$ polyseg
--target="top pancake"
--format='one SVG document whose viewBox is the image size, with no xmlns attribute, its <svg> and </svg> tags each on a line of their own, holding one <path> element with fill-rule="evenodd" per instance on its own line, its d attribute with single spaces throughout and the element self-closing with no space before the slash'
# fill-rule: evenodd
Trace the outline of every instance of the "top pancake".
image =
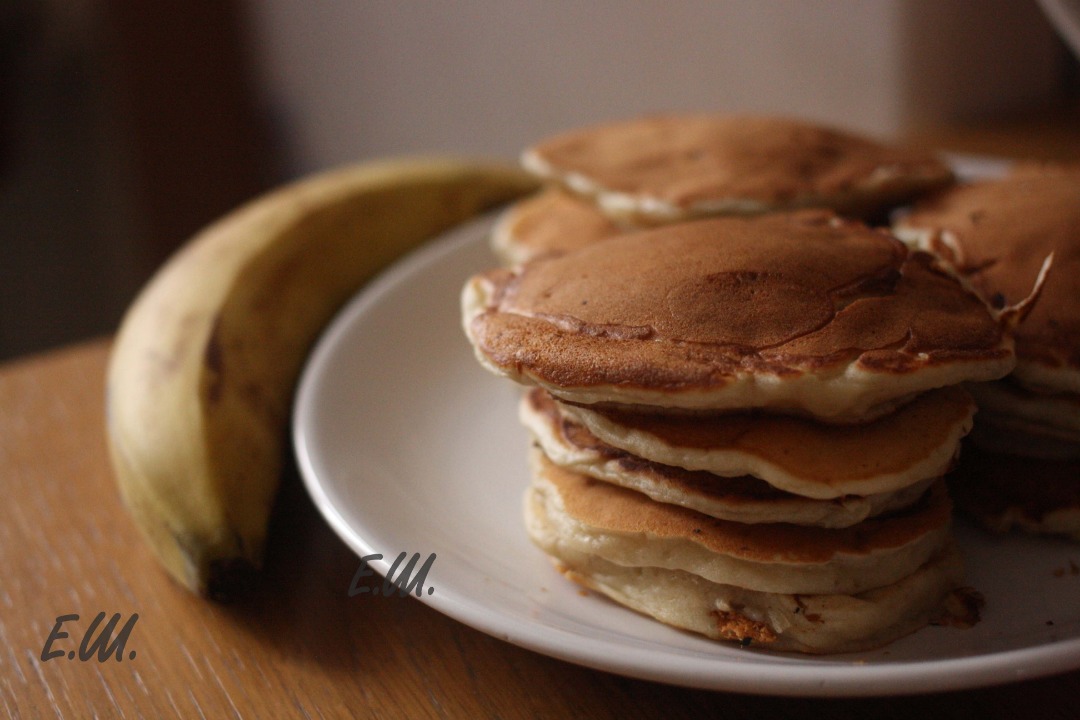
<svg viewBox="0 0 1080 720">
<path fill-rule="evenodd" d="M 929 154 L 885 145 L 860 136 L 804 122 L 782 118 L 714 115 L 656 116 L 571 131 L 539 143 L 522 154 L 525 168 L 590 198 L 611 215 L 657 221 L 669 221 L 717 214 L 754 213 L 810 207 L 826 207 L 847 213 L 867 215 L 904 202 L 920 193 L 952 182 L 952 173 L 946 164 Z"/>
<path fill-rule="evenodd" d="M 495 270 L 471 278 L 463 294 L 464 325 L 482 364 L 498 374 L 543 387 L 560 399 L 581 403 L 611 403 L 700 411 L 766 408 L 803 413 L 838 422 L 859 421 L 883 414 L 918 392 L 967 380 L 996 379 L 1014 366 L 1010 340 L 982 302 L 924 253 L 911 253 L 895 238 L 821 211 L 705 220 L 616 236 L 563 256 L 538 260 L 514 270 Z"/>
<path fill-rule="evenodd" d="M 912 213 L 897 223 L 897 232 L 924 248 L 938 253 L 964 273 L 978 291 L 1001 307 L 1023 300 L 1031 291 L 1046 255 L 1054 253 L 1053 266 L 1037 303 L 1015 332 L 1017 360 L 1016 379 L 1031 387 L 1080 393 L 1080 167 L 1023 167 L 1004 178 L 954 187 L 918 204 Z"/>
</svg>

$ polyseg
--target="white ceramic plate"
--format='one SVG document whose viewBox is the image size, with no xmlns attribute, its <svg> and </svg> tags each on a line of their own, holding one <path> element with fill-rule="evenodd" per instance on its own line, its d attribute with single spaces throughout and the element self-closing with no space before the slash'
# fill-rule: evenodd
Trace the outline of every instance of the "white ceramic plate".
<svg viewBox="0 0 1080 720">
<path fill-rule="evenodd" d="M 956 529 L 968 567 L 968 581 L 986 596 L 983 621 L 969 630 L 928 627 L 879 651 L 817 659 L 734 647 L 669 628 L 569 584 L 527 540 L 522 521 L 523 492 L 527 486 L 526 434 L 515 419 L 518 388 L 481 370 L 460 327 L 459 293 L 468 275 L 495 264 L 486 247 L 487 223 L 468 225 L 409 256 L 369 286 L 344 309 L 316 347 L 302 378 L 294 414 L 295 444 L 304 480 L 321 513 L 359 556 L 384 555 L 370 566 L 383 575 L 400 552 L 435 555 L 420 599 L 449 616 L 492 635 L 551 656 L 616 673 L 695 687 L 766 694 L 861 695 L 940 691 L 1033 677 L 1080 667 L 1080 545 L 1021 537 L 992 538 L 962 524 Z"/>
</svg>

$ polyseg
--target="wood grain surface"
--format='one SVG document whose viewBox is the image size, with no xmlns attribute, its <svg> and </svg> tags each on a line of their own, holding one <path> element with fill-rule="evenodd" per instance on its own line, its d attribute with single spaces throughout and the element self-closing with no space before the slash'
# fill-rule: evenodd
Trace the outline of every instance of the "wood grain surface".
<svg viewBox="0 0 1080 720">
<path fill-rule="evenodd" d="M 104 446 L 103 383 L 108 344 L 101 341 L 0 366 L 0 621 L 0 714 L 10 717 L 401 718 L 632 718 L 706 716 L 753 718 L 1072 717 L 1080 713 L 1080 673 L 964 692 L 882 699 L 812 700 L 697 691 L 629 679 L 568 664 L 510 645 L 446 618 L 412 598 L 347 595 L 359 561 L 321 520 L 293 474 L 286 482 L 273 520 L 267 566 L 251 598 L 227 607 L 191 596 L 160 571 L 119 502 Z M 138 615 L 120 659 L 40 658 L 58 616 L 78 613 L 79 619 L 62 625 L 71 637 L 54 640 L 52 651 L 76 652 L 94 616 L 121 614 L 121 624 Z"/>
</svg>

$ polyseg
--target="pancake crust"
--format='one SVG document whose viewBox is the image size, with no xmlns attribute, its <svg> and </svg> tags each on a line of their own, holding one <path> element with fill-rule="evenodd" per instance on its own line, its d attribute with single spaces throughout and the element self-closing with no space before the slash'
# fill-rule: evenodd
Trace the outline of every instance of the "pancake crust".
<svg viewBox="0 0 1080 720">
<path fill-rule="evenodd" d="M 580 129 L 541 142 L 523 153 L 523 166 L 544 178 L 555 180 L 581 195 L 592 197 L 608 214 L 666 221 L 726 213 L 754 213 L 810 207 L 826 207 L 849 213 L 867 214 L 901 203 L 922 192 L 952 182 L 952 173 L 946 164 L 929 154 L 885 145 L 856 135 L 792 119 L 769 117 L 710 115 L 652 116 Z"/>
<path fill-rule="evenodd" d="M 506 265 L 516 265 L 535 258 L 574 250 L 601 239 L 622 232 L 623 228 L 589 203 L 568 194 L 556 188 L 549 188 L 536 195 L 517 202 L 505 211 L 493 229 L 491 243 L 496 254 Z"/>
<path fill-rule="evenodd" d="M 715 518 L 745 523 L 786 523 L 824 527 L 849 527 L 868 518 L 907 507 L 917 501 L 937 478 L 915 483 L 899 491 L 867 496 L 848 495 L 826 500 L 807 498 L 779 490 L 760 479 L 747 475 L 723 477 L 705 471 L 693 471 L 649 461 L 602 442 L 581 424 L 559 412 L 556 402 L 544 391 L 535 388 L 522 397 L 519 416 L 550 461 L 570 470 L 645 494 L 655 501 L 679 505 Z"/>
<path fill-rule="evenodd" d="M 953 463 L 961 440 L 971 428 L 976 405 L 966 390 L 953 386 L 926 392 L 893 413 L 860 425 L 827 425 L 807 418 L 760 413 L 734 413 L 704 417 L 667 415 L 583 406 L 561 405 L 562 411 L 580 422 L 604 442 L 648 460 L 725 476 L 748 474 L 762 479 L 779 489 L 807 497 L 823 499 L 897 491 L 925 479 L 941 477 Z"/>
<path fill-rule="evenodd" d="M 608 402 L 694 410 L 766 408 L 803 412 L 837 422 L 861 421 L 888 411 L 918 392 L 962 381 L 996 379 L 1015 366 L 1010 339 L 978 298 L 923 253 L 911 253 L 896 239 L 821 210 L 744 219 L 711 219 L 613 237 L 565 255 L 533 262 L 515 270 L 497 270 L 471 278 L 463 294 L 464 325 L 481 363 L 493 371 L 523 383 L 541 385 L 563 400 L 584 403 Z"/>
<path fill-rule="evenodd" d="M 1080 541 L 1080 459 L 1040 459 L 987 451 L 977 447 L 965 448 L 964 461 L 948 479 L 958 509 L 993 531 L 1003 532 L 1015 529 L 1035 534 L 1061 535 Z"/>
<path fill-rule="evenodd" d="M 999 306 L 1014 304 L 1029 295 L 1044 259 L 1053 251 L 1055 260 L 1038 302 L 1016 331 L 1017 379 L 1030 386 L 1080 393 L 1080 167 L 1040 167 L 1024 166 L 1004 178 L 953 187 L 918 203 L 911 214 L 897 222 L 896 231 L 917 244 L 942 255 L 970 279 L 971 284 L 985 297 Z"/>
<path fill-rule="evenodd" d="M 544 502 L 548 516 L 559 519 L 560 542 L 622 565 L 662 567 L 690 572 L 712 581 L 765 592 L 824 593 L 852 594 L 889 584 L 909 574 L 939 552 L 949 539 L 951 505 L 940 483 L 920 503 L 892 516 L 870 519 L 850 528 L 828 529 L 782 524 L 754 525 L 718 520 L 681 507 L 655 502 L 643 495 L 557 467 L 536 449 L 529 454 L 533 470 L 532 501 Z"/>
</svg>

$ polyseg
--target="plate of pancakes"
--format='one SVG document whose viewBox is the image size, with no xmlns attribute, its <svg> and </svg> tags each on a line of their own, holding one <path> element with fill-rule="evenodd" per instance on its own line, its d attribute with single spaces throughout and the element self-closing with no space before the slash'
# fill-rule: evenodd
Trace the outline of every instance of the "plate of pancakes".
<svg viewBox="0 0 1080 720">
<path fill-rule="evenodd" d="M 294 441 L 303 478 L 318 508 L 345 542 L 384 576 L 400 553 L 435 555 L 417 597 L 446 615 L 502 639 L 569 662 L 635 677 L 707 689 L 786 695 L 866 695 L 942 691 L 1041 676 L 1080 667 L 1080 214 L 1080 170 L 1063 167 L 1016 167 L 994 160 L 938 157 L 783 117 L 654 116 L 576 130 L 538 143 L 523 154 L 524 166 L 548 182 L 537 195 L 423 246 L 374 281 L 345 307 L 317 345 L 305 369 L 294 408 Z"/>
</svg>

